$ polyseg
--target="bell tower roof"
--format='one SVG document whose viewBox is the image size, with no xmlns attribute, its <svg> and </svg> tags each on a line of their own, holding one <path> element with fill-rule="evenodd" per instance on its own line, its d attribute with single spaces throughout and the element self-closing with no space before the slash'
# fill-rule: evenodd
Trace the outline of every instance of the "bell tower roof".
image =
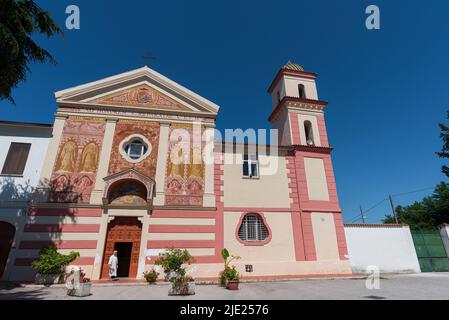
<svg viewBox="0 0 449 320">
<path fill-rule="evenodd" d="M 303 67 L 298 64 L 295 63 L 290 60 L 281 68 L 285 70 L 299 71 L 303 72 L 306 70 Z"/>
</svg>

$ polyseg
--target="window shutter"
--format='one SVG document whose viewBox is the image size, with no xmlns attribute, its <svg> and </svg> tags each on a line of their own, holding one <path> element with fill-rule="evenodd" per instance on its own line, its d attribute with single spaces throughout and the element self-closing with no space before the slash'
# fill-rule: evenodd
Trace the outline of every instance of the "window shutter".
<svg viewBox="0 0 449 320">
<path fill-rule="evenodd" d="M 4 165 L 1 174 L 8 175 L 22 175 L 26 164 L 31 144 L 25 143 L 11 143 Z"/>
</svg>

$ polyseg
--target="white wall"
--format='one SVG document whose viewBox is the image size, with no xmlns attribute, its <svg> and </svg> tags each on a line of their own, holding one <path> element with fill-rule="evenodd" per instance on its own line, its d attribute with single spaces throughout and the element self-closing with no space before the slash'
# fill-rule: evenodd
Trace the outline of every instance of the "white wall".
<svg viewBox="0 0 449 320">
<path fill-rule="evenodd" d="M 449 224 L 444 224 L 440 226 L 440 232 L 443 242 L 448 258 L 449 256 Z"/>
<path fill-rule="evenodd" d="M 376 225 L 371 225 L 362 226 L 357 224 L 356 226 L 345 225 L 345 232 L 347 243 L 348 253 L 352 268 L 354 273 L 362 273 L 366 272 L 366 268 L 371 265 L 378 266 L 381 273 L 415 273 L 420 272 L 419 264 L 412 238 L 410 230 L 408 226 L 390 226 L 388 227 Z"/>
<path fill-rule="evenodd" d="M 38 127 L 14 126 L 4 125 L 0 123 L 0 171 L 2 170 L 11 142 L 26 143 L 31 143 L 29 154 L 22 177 L 0 176 L 0 202 L 21 201 L 27 201 L 31 192 L 37 184 L 51 135 L 51 127 Z"/>
<path fill-rule="evenodd" d="M 20 275 L 14 274 L 17 270 L 12 268 L 13 262 L 18 252 L 18 245 L 21 239 L 27 213 L 26 208 L 31 195 L 38 182 L 48 145 L 52 132 L 52 127 L 15 124 L 0 123 L 0 173 L 3 168 L 11 142 L 26 143 L 31 143 L 31 145 L 29 153 L 22 177 L 0 176 L 0 220 L 12 224 L 16 229 L 14 239 L 4 273 L 1 280 L 8 280 Z"/>
</svg>

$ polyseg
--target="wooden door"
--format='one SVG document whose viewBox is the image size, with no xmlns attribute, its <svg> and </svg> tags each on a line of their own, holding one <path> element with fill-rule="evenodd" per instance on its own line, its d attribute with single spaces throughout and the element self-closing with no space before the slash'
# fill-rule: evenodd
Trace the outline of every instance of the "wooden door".
<svg viewBox="0 0 449 320">
<path fill-rule="evenodd" d="M 11 224 L 4 222 L 0 221 L 0 280 L 3 275 L 9 255 L 14 238 L 15 232 L 15 227 Z"/>
<path fill-rule="evenodd" d="M 108 262 L 110 257 L 113 253 L 116 243 L 132 243 L 131 255 L 129 265 L 129 272 L 128 277 L 132 278 L 136 278 L 138 269 L 140 248 L 142 229 L 142 223 L 135 217 L 116 217 L 113 221 L 109 223 L 106 238 L 106 243 L 104 252 L 102 272 L 101 278 L 105 279 L 109 277 L 108 272 Z M 118 262 L 118 267 L 120 270 L 120 259 Z"/>
</svg>

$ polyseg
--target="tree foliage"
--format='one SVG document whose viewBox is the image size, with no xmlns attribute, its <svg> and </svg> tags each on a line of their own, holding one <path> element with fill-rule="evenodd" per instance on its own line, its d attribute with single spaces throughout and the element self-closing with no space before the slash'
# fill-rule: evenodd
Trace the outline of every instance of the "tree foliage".
<svg viewBox="0 0 449 320">
<path fill-rule="evenodd" d="M 48 12 L 44 11 L 36 4 L 31 0 L 0 0 L 0 99 L 5 99 L 14 103 L 11 92 L 20 82 L 26 80 L 27 71 L 30 71 L 29 65 L 33 62 L 43 63 L 47 61 L 53 64 L 57 63 L 50 53 L 36 44 L 30 36 L 34 33 L 40 33 L 50 37 L 56 34 L 62 34 L 60 27 L 53 21 Z"/>
<path fill-rule="evenodd" d="M 32 268 L 36 270 L 41 274 L 60 274 L 64 272 L 65 267 L 81 255 L 77 252 L 72 251 L 67 255 L 62 254 L 57 251 L 57 247 L 54 245 L 49 245 L 51 246 L 44 247 L 40 250 L 38 259 L 32 262 Z"/>
<path fill-rule="evenodd" d="M 420 201 L 418 201 L 408 206 L 397 206 L 396 211 L 399 222 L 409 225 L 411 229 L 418 230 L 434 229 L 434 228 L 443 223 L 449 223 L 449 183 L 442 182 L 437 185 L 432 195 L 424 198 Z M 395 223 L 394 219 L 391 215 L 387 215 L 383 222 L 386 223 Z"/>
<path fill-rule="evenodd" d="M 442 158 L 449 158 L 449 128 L 447 125 L 440 123 L 439 125 L 441 132 L 440 136 L 443 142 L 442 152 L 437 152 L 437 155 Z M 442 172 L 448 177 L 449 177 L 449 167 L 443 164 L 442 168 Z M 448 110 L 447 117 L 449 120 L 449 112 Z"/>
</svg>

